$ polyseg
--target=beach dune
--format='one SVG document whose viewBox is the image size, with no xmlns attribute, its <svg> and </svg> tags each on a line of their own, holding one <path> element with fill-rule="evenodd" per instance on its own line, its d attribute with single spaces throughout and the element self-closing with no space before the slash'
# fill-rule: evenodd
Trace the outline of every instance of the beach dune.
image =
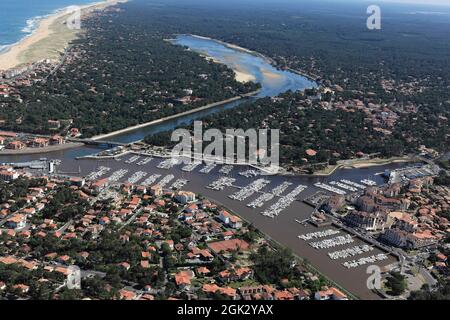
<svg viewBox="0 0 450 320">
<path fill-rule="evenodd" d="M 62 10 L 57 13 L 46 18 L 40 21 L 38 28 L 32 34 L 13 45 L 6 51 L 0 54 L 0 70 L 7 70 L 15 68 L 21 65 L 32 63 L 47 59 L 54 60 L 59 58 L 61 52 L 69 45 L 70 41 L 74 39 L 80 34 L 80 30 L 71 29 L 65 24 L 71 14 L 74 14 L 67 10 Z M 129 1 L 127 0 L 107 0 L 86 5 L 80 7 L 82 18 L 91 12 L 95 10 L 103 9 L 109 6 Z"/>
</svg>

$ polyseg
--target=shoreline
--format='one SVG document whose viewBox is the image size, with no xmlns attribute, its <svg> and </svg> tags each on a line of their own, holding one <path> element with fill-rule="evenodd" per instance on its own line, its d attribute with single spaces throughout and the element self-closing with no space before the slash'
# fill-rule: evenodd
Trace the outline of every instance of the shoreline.
<svg viewBox="0 0 450 320">
<path fill-rule="evenodd" d="M 273 59 L 264 55 L 259 52 L 254 51 L 240 46 L 235 44 L 230 43 L 220 40 L 204 36 L 197 35 L 193 34 L 177 34 L 180 35 L 187 35 L 196 38 L 200 39 L 213 41 L 222 45 L 228 48 L 246 53 L 258 57 L 262 59 L 276 69 L 280 71 L 290 71 L 302 76 L 313 82 L 318 86 L 319 86 L 318 80 L 320 77 L 314 75 L 310 75 L 305 73 L 301 71 L 288 68 L 285 70 L 281 69 L 275 65 L 275 63 Z"/>
<path fill-rule="evenodd" d="M 81 147 L 85 144 L 81 143 L 68 142 L 60 145 L 55 145 L 39 148 L 31 148 L 27 147 L 23 149 L 19 150 L 14 150 L 6 149 L 0 150 L 0 157 L 3 156 L 30 155 L 33 154 L 45 153 L 48 153 L 57 151 L 61 151 L 74 148 Z"/>
<path fill-rule="evenodd" d="M 99 140 L 110 137 L 147 127 L 165 122 L 171 120 L 184 116 L 196 113 L 205 110 L 223 105 L 229 103 L 233 102 L 238 101 L 244 98 L 253 96 L 259 93 L 262 90 L 257 90 L 252 92 L 251 92 L 237 96 L 224 100 L 212 103 L 196 108 L 179 113 L 169 116 L 129 127 L 104 134 L 95 136 L 90 138 L 92 140 Z M 134 142 L 130 142 L 130 144 L 138 142 L 143 140 L 139 140 Z"/>
<path fill-rule="evenodd" d="M 235 80 L 238 82 L 242 83 L 255 82 L 256 84 L 256 77 L 253 75 L 244 71 L 244 70 L 238 68 L 234 68 L 229 66 L 229 67 L 235 74 Z M 210 56 L 206 53 L 202 53 L 198 52 L 199 55 L 209 61 L 211 61 L 218 64 L 225 64 L 222 62 L 215 58 Z M 180 45 L 176 43 L 176 38 L 174 39 L 166 39 L 164 40 L 169 42 L 173 45 Z M 214 39 L 209 39 L 205 37 L 190 35 L 191 36 L 202 39 L 210 40 L 214 41 Z M 243 47 L 242 50 L 235 49 L 238 51 L 246 50 Z M 217 42 L 219 42 L 218 39 Z M 187 49 L 190 50 L 192 49 Z"/>
<path fill-rule="evenodd" d="M 225 42 L 221 40 L 216 39 L 204 36 L 197 35 L 193 34 L 178 34 L 181 35 L 187 35 L 200 39 L 213 41 L 217 43 L 221 44 L 228 48 L 246 53 L 256 56 L 257 56 L 263 59 L 270 64 L 272 64 L 273 60 L 269 58 L 258 52 L 242 47 L 239 46 L 235 44 Z"/>
<path fill-rule="evenodd" d="M 55 60 L 58 53 L 66 48 L 72 40 L 77 38 L 83 30 L 83 27 L 79 30 L 72 30 L 65 26 L 63 19 L 74 13 L 68 11 L 69 6 L 58 9 L 39 20 L 37 28 L 30 34 L 24 37 L 16 43 L 10 45 L 6 45 L 6 48 L 0 52 L 0 70 L 7 71 L 18 67 L 24 65 L 35 63 L 46 59 Z M 130 0 L 107 0 L 99 2 L 99 1 L 80 6 L 82 19 L 88 14 L 95 10 L 102 10 L 110 6 L 129 1 Z M 35 56 L 33 51 L 38 51 L 43 49 L 38 46 L 42 42 L 49 41 L 54 41 L 57 36 L 62 37 L 61 41 L 64 42 L 53 48 L 52 53 L 48 52 L 49 48 L 43 52 L 38 52 Z"/>
<path fill-rule="evenodd" d="M 321 177 L 325 177 L 330 176 L 338 170 L 343 169 L 361 169 L 374 167 L 387 165 L 391 164 L 400 163 L 414 162 L 414 158 L 407 156 L 403 157 L 399 157 L 389 158 L 384 159 L 382 158 L 377 158 L 372 160 L 355 161 L 355 163 L 348 163 L 338 164 L 334 166 L 325 169 L 312 174 L 295 174 L 302 176 Z M 348 161 L 347 159 L 343 161 Z"/>
</svg>

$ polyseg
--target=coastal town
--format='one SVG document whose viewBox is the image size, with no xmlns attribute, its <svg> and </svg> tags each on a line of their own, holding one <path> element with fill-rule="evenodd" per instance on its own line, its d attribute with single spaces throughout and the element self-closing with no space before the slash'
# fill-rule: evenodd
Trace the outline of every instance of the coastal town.
<svg viewBox="0 0 450 320">
<path fill-rule="evenodd" d="M 191 192 L 163 189 L 157 184 L 150 186 L 110 183 L 104 179 L 88 181 L 82 178 L 33 177 L 9 167 L 1 167 L 2 180 L 1 199 L 1 225 L 0 292 L 2 297 L 23 299 L 38 298 L 105 298 L 131 300 L 176 299 L 247 299 L 282 300 L 327 299 L 342 300 L 348 298 L 340 289 L 328 285 L 325 280 L 301 264 L 291 254 L 285 254 L 284 260 L 274 259 L 281 249 L 269 241 L 260 233 L 237 216 L 210 201 Z M 73 264 L 81 269 L 81 289 L 70 291 L 65 287 Z M 264 279 L 269 276 L 273 278 L 283 276 L 275 283 Z M 266 266 L 279 274 L 266 275 Z"/>
<path fill-rule="evenodd" d="M 64 287 L 71 267 L 81 268 L 82 282 L 98 281 L 108 288 L 108 297 L 122 299 L 284 299 L 352 299 L 357 297 L 332 280 L 332 275 L 325 276 L 299 257 L 289 253 L 285 261 L 286 275 L 276 275 L 283 282 L 269 281 L 260 273 L 258 256 L 262 250 L 277 252 L 281 247 L 238 213 L 214 202 L 214 193 L 227 192 L 232 203 L 246 202 L 248 210 L 259 212 L 264 219 L 280 219 L 278 215 L 288 215 L 284 211 L 302 199 L 314 208 L 306 219 L 291 221 L 299 225 L 298 240 L 312 247 L 315 255 L 325 253 L 324 263 L 331 265 L 338 263 L 349 272 L 373 264 L 382 266 L 383 286 L 374 291 L 385 298 L 405 298 L 424 284 L 433 287 L 448 277 L 446 240 L 449 230 L 448 216 L 450 192 L 446 175 L 432 166 L 405 167 L 388 173 L 389 183 L 379 185 L 368 178 L 357 182 L 343 179 L 339 182 L 320 183 L 307 198 L 298 195 L 310 187 L 284 182 L 274 187 L 267 186 L 271 181 L 259 178 L 257 169 L 241 170 L 236 177 L 234 165 L 187 164 L 168 158 L 157 161 L 151 157 L 131 153 L 109 161 L 122 163 L 135 171 L 120 169 L 114 172 L 104 164 L 89 174 L 71 177 L 58 173 L 57 165 L 32 169 L 13 164 L 2 166 L 0 174 L 2 183 L 1 227 L 3 240 L 8 249 L 2 253 L 2 263 L 12 269 L 31 262 L 32 270 L 57 271 L 51 275 L 39 274 L 41 283 L 55 282 L 48 291 L 54 294 L 68 294 Z M 210 175 L 213 170 L 220 175 L 201 191 L 194 193 L 189 191 L 191 178 L 173 175 L 176 166 L 186 173 L 197 171 L 202 175 Z M 125 247 L 132 238 L 134 254 L 107 257 L 101 242 L 117 240 L 117 248 Z M 389 289 L 389 278 L 398 273 L 403 290 Z M 112 287 L 108 280 L 111 272 L 118 272 L 123 280 Z M 232 192 L 238 177 L 250 180 L 250 184 Z M 9 298 L 13 286 L 22 285 L 30 291 L 29 283 L 9 283 L 5 292 Z M 164 175 L 146 172 L 152 163 Z M 76 297 L 97 298 L 83 291 Z M 35 298 L 23 292 L 18 298 Z M 147 268 L 154 276 L 143 276 Z M 65 201 L 61 208 L 55 201 Z"/>
<path fill-rule="evenodd" d="M 377 68 L 362 59 L 357 71 L 347 58 L 337 66 L 320 58 L 323 49 L 301 58 L 289 49 L 280 54 L 283 46 L 265 47 L 265 35 L 255 31 L 258 24 L 243 24 L 241 37 L 210 25 L 193 8 L 185 9 L 200 20 L 195 28 L 185 27 L 184 9 L 172 14 L 182 17 L 174 26 L 166 26 L 165 20 L 172 12 L 162 5 L 161 15 L 132 2 L 112 7 L 125 1 L 110 0 L 105 7 L 83 16 L 84 31 L 59 50 L 57 59 L 35 59 L 0 72 L 0 300 L 226 300 L 241 301 L 304 300 L 395 300 L 448 299 L 450 241 L 450 168 L 448 112 L 448 84 L 436 66 L 423 76 L 428 62 L 401 72 L 396 65 L 398 57 L 382 57 Z M 204 120 L 205 128 L 223 132 L 230 128 L 280 130 L 280 162 L 274 167 L 239 161 L 237 148 L 228 159 L 215 155 L 174 154 L 171 134 L 176 128 L 192 134 L 195 120 Z M 291 41 L 298 36 L 285 31 L 284 20 L 275 19 L 266 23 Z M 202 144 L 208 140 L 194 135 L 189 141 Z M 222 142 L 242 138 L 227 133 Z M 231 31 L 239 19 L 233 18 L 226 24 Z M 268 150 L 256 149 L 257 157 Z M 211 34 L 211 38 L 188 33 Z M 354 52 L 365 51 L 355 44 Z"/>
</svg>

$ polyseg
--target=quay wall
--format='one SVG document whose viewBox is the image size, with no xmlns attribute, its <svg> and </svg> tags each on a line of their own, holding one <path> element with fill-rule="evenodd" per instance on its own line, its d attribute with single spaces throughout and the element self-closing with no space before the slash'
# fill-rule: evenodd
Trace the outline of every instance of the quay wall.
<svg viewBox="0 0 450 320">
<path fill-rule="evenodd" d="M 238 101 L 246 97 L 250 97 L 258 94 L 261 90 L 257 90 L 252 92 L 238 96 L 234 97 L 221 101 L 213 103 L 197 108 L 186 111 L 169 116 L 141 124 L 129 127 L 119 130 L 105 134 L 92 137 L 92 140 L 100 140 L 139 129 L 158 124 L 192 114 L 205 110 L 217 107 L 233 102 Z"/>
</svg>

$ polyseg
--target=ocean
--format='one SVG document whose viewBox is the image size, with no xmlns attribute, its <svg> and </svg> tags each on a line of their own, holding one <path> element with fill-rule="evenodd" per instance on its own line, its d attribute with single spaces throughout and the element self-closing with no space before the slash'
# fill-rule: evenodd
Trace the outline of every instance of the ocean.
<svg viewBox="0 0 450 320">
<path fill-rule="evenodd" d="M 32 34 L 34 30 L 38 27 L 39 21 L 47 16 L 52 14 L 57 11 L 73 5 L 83 5 L 97 2 L 101 2 L 101 0 L 0 0 L 0 52 L 7 49 L 11 45 Z"/>
</svg>

